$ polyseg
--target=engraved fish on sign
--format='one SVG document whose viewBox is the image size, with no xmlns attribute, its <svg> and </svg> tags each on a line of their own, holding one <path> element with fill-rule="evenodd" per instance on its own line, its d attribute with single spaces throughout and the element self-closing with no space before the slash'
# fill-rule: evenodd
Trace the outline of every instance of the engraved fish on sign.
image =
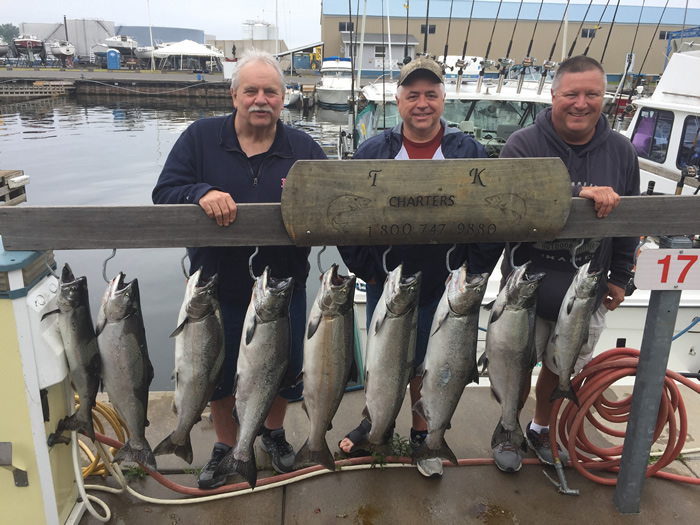
<svg viewBox="0 0 700 525">
<path fill-rule="evenodd" d="M 485 201 L 489 206 L 500 210 L 506 221 L 514 224 L 519 222 L 526 213 L 526 202 L 522 197 L 517 194 L 509 193 L 501 193 L 486 198 Z"/>
<path fill-rule="evenodd" d="M 364 197 L 351 194 L 346 194 L 333 199 L 329 204 L 327 210 L 327 218 L 335 229 L 339 232 L 344 233 L 348 233 L 345 227 L 348 223 L 352 215 L 357 211 L 368 207 L 372 201 Z"/>
</svg>

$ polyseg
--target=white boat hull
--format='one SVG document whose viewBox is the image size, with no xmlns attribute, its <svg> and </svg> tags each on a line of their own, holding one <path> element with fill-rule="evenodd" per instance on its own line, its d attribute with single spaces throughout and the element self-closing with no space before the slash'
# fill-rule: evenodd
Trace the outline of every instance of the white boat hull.
<svg viewBox="0 0 700 525">
<path fill-rule="evenodd" d="M 52 55 L 58 58 L 68 58 L 74 56 L 75 52 L 75 48 L 74 45 L 68 42 L 59 42 L 59 43 L 51 45 L 49 49 Z"/>
<path fill-rule="evenodd" d="M 323 107 L 334 108 L 345 107 L 345 108 L 349 107 L 349 101 L 352 91 L 351 89 L 347 89 L 317 86 L 316 91 L 318 103 Z"/>
</svg>

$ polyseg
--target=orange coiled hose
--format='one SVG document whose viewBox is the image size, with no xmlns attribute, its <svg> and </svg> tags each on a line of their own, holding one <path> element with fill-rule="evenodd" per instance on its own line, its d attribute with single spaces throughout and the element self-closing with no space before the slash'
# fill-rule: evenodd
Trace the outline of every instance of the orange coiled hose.
<svg viewBox="0 0 700 525">
<path fill-rule="evenodd" d="M 632 395 L 617 401 L 607 399 L 604 394 L 605 390 L 623 377 L 636 375 L 640 351 L 629 348 L 616 348 L 603 353 L 592 360 L 572 381 L 580 403 L 580 408 L 568 400 L 557 425 L 557 418 L 564 399 L 557 400 L 554 405 L 549 428 L 557 428 L 559 437 L 563 445 L 569 452 L 573 467 L 585 477 L 595 482 L 606 485 L 616 485 L 617 477 L 603 477 L 592 473 L 591 470 L 604 470 L 614 473 L 619 471 L 622 445 L 605 448 L 595 446 L 586 436 L 583 423 L 585 418 L 599 431 L 614 437 L 624 438 L 625 432 L 608 427 L 604 422 L 627 423 Z M 700 479 L 659 471 L 678 457 L 685 444 L 687 433 L 687 416 L 685 406 L 676 382 L 681 383 L 700 394 L 700 384 L 667 369 L 654 436 L 655 442 L 668 424 L 669 431 L 668 442 L 662 456 L 653 464 L 648 467 L 646 477 L 654 476 L 686 483 L 700 485 Z M 551 432 L 552 447 L 555 452 L 556 432 Z M 595 413 L 590 410 L 595 406 Z"/>
</svg>

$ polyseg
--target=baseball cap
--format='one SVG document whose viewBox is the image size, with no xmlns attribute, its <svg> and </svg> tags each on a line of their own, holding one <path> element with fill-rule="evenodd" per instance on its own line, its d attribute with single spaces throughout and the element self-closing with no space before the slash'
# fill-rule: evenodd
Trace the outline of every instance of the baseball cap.
<svg viewBox="0 0 700 525">
<path fill-rule="evenodd" d="M 441 66 L 436 61 L 429 58 L 420 56 L 401 67 L 398 85 L 402 86 L 414 73 L 421 72 L 427 73 L 426 77 L 431 75 L 435 77 L 436 82 L 443 82 L 443 71 Z"/>
</svg>

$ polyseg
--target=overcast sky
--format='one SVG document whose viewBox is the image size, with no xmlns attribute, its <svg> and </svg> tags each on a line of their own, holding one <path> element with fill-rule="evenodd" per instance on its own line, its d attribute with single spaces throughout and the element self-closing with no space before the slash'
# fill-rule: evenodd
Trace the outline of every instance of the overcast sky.
<svg viewBox="0 0 700 525">
<path fill-rule="evenodd" d="M 219 39 L 240 39 L 242 35 L 242 23 L 247 20 L 261 20 L 275 24 L 276 6 L 280 37 L 285 40 L 289 48 L 321 40 L 320 22 L 321 0 L 150 0 L 150 17 L 152 25 L 159 26 L 201 29 L 208 35 L 214 35 Z M 126 0 L 104 1 L 68 0 L 54 1 L 44 0 L 38 3 L 27 1 L 0 0 L 3 4 L 0 10 L 0 23 L 11 23 L 18 25 L 23 22 L 44 23 L 61 23 L 64 15 L 70 19 L 99 19 L 113 22 L 117 25 L 134 25 L 147 26 L 149 17 L 149 0 Z M 670 0 L 669 7 L 685 7 L 687 1 L 690 8 L 700 8 L 700 0 Z M 645 6 L 664 6 L 666 0 L 646 0 Z M 642 5 L 642 0 L 620 0 L 621 5 Z M 411 4 L 411 11 L 415 6 L 425 10 L 425 2 L 420 0 Z M 590 0 L 570 0 L 574 4 L 588 4 Z M 431 6 L 438 3 L 447 3 L 451 0 L 431 0 Z M 564 3 L 566 0 L 545 0 L 546 3 Z M 607 0 L 593 0 L 594 5 L 605 4 Z M 470 0 L 455 0 L 455 4 L 470 3 Z M 350 0 L 354 10 L 358 0 Z M 381 0 L 368 0 L 368 3 L 377 3 Z M 361 12 L 364 0 L 359 0 Z M 610 0 L 610 5 L 615 5 L 617 0 Z M 529 2 L 536 2 L 539 0 L 525 0 Z"/>
</svg>

